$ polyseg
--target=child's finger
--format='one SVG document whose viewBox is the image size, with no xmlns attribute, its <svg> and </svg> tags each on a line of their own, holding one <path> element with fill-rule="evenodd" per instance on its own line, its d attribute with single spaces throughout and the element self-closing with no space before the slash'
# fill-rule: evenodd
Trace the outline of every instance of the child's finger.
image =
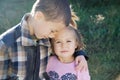
<svg viewBox="0 0 120 80">
<path fill-rule="evenodd" d="M 77 57 L 75 60 L 75 65 L 77 66 L 79 63 L 79 59 Z"/>
<path fill-rule="evenodd" d="M 79 71 L 85 71 L 85 65 L 81 62 L 77 64 L 79 65 L 76 66 L 76 70 Z"/>
</svg>

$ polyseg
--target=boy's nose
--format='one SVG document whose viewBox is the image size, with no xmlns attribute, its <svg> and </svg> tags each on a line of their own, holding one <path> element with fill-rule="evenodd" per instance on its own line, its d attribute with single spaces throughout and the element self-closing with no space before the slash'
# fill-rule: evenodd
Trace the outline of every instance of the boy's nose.
<svg viewBox="0 0 120 80">
<path fill-rule="evenodd" d="M 56 36 L 52 33 L 50 33 L 49 36 L 49 38 L 54 38 Z"/>
<path fill-rule="evenodd" d="M 56 36 L 57 32 L 52 33 L 54 32 L 50 33 L 50 35 L 54 36 L 51 38 L 54 38 Z"/>
</svg>

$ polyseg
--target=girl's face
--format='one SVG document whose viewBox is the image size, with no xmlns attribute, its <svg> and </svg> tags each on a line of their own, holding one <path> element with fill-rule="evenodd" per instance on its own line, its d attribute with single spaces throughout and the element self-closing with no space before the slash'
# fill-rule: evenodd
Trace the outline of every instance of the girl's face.
<svg viewBox="0 0 120 80">
<path fill-rule="evenodd" d="M 54 21 L 49 21 L 45 20 L 44 15 L 40 14 L 36 14 L 38 15 L 35 15 L 33 22 L 32 20 L 33 31 L 35 35 L 38 39 L 45 38 L 53 38 L 58 31 L 65 27 L 65 24 L 62 23 L 62 20 L 61 22 L 57 21 L 56 22 Z"/>
<path fill-rule="evenodd" d="M 76 47 L 77 49 L 77 44 L 74 32 L 69 30 L 66 28 L 62 30 L 63 31 L 58 32 L 58 35 L 57 33 L 53 41 L 53 45 L 55 54 L 57 55 L 60 60 L 64 60 L 73 58 L 73 54 L 74 54 Z"/>
</svg>

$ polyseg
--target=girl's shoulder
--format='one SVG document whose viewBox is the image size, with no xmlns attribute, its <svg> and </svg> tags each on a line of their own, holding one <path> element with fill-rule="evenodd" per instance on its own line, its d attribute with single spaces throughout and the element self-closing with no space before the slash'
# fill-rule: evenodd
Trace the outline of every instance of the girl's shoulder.
<svg viewBox="0 0 120 80">
<path fill-rule="evenodd" d="M 49 61 L 54 62 L 54 61 L 58 61 L 58 60 L 57 56 L 53 55 L 55 56 L 50 56 L 49 59 Z"/>
<path fill-rule="evenodd" d="M 53 55 L 52 56 L 51 55 L 49 59 L 57 59 L 57 56 Z"/>
</svg>

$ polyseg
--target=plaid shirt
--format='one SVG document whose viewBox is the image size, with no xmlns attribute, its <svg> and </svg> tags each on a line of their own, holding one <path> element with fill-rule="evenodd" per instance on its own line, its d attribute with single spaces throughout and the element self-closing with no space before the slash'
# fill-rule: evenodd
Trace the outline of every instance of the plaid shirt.
<svg viewBox="0 0 120 80">
<path fill-rule="evenodd" d="M 36 41 L 35 37 L 30 35 L 27 24 L 26 19 L 29 15 L 30 14 L 26 14 L 23 18 L 20 24 L 17 25 L 7 31 L 0 36 L 0 80 L 41 80 L 42 78 L 42 73 L 45 72 L 46 67 L 47 63 L 48 57 L 50 54 L 48 52 L 50 44 L 48 39 L 42 39 L 38 41 Z"/>
</svg>

